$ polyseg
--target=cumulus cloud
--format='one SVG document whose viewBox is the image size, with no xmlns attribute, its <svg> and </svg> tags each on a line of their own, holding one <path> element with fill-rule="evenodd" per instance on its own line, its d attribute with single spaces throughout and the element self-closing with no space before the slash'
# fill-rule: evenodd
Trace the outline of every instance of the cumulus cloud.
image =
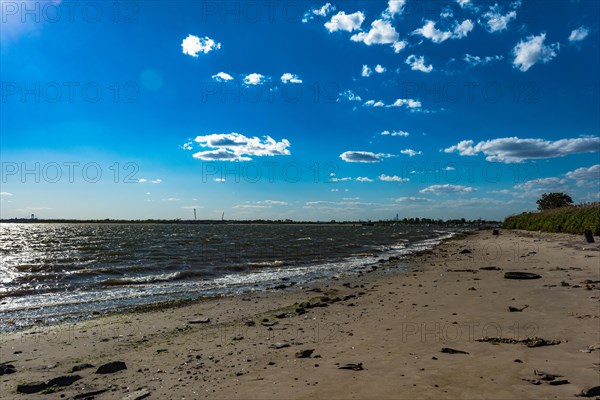
<svg viewBox="0 0 600 400">
<path fill-rule="evenodd" d="M 360 177 L 360 176 L 356 178 L 356 181 L 361 182 L 373 182 L 373 180 L 367 177 Z"/>
<path fill-rule="evenodd" d="M 325 3 L 322 7 L 318 8 L 311 8 L 310 10 L 306 12 L 302 20 L 305 23 L 315 18 L 315 16 L 324 17 L 328 15 L 332 12 L 336 10 L 336 7 L 330 3 Z"/>
<path fill-rule="evenodd" d="M 361 74 L 362 77 L 369 77 L 372 73 L 372 69 L 367 65 L 363 65 L 362 67 Z"/>
<path fill-rule="evenodd" d="M 525 72 L 538 62 L 547 63 L 553 59 L 557 54 L 556 52 L 560 47 L 559 43 L 555 43 L 550 45 L 543 45 L 547 34 L 543 33 L 537 36 L 530 36 L 523 40 L 522 40 L 514 47 L 512 52 L 514 56 L 513 66 L 523 72 Z"/>
<path fill-rule="evenodd" d="M 217 43 L 212 39 L 208 37 L 201 38 L 190 34 L 183 40 L 181 44 L 183 53 L 189 55 L 193 57 L 198 57 L 199 53 L 203 53 L 206 54 L 214 50 L 217 50 L 221 48 L 221 43 Z"/>
<path fill-rule="evenodd" d="M 402 183 L 409 182 L 409 180 L 408 178 L 404 178 L 397 176 L 389 176 L 385 174 L 381 174 L 378 178 L 380 181 L 387 182 L 397 182 Z"/>
<path fill-rule="evenodd" d="M 510 21 L 516 19 L 516 11 L 513 10 L 505 14 L 502 13 L 501 7 L 497 4 L 493 5 L 488 11 L 481 16 L 484 20 L 486 29 L 487 30 L 492 33 L 496 32 L 500 32 L 506 30 Z"/>
<path fill-rule="evenodd" d="M 212 76 L 213 80 L 220 82 L 223 82 L 233 80 L 233 77 L 230 75 L 224 72 L 220 72 Z"/>
<path fill-rule="evenodd" d="M 347 162 L 370 163 L 376 163 L 381 161 L 385 158 L 393 157 L 389 154 L 379 153 L 377 154 L 372 152 L 362 151 L 346 151 L 339 156 L 342 160 Z"/>
<path fill-rule="evenodd" d="M 247 85 L 256 85 L 261 84 L 264 82 L 265 76 L 261 74 L 257 73 L 251 73 L 244 78 L 244 83 Z"/>
<path fill-rule="evenodd" d="M 377 64 L 374 69 L 375 71 L 376 72 L 380 74 L 386 72 L 386 68 L 379 64 Z"/>
<path fill-rule="evenodd" d="M 359 11 L 351 14 L 347 14 L 343 11 L 339 11 L 336 15 L 332 16 L 331 20 L 325 23 L 324 25 L 329 32 L 344 31 L 351 32 L 355 30 L 360 30 L 361 26 L 364 21 L 365 17 L 363 13 Z"/>
<path fill-rule="evenodd" d="M 489 56 L 484 57 L 469 55 L 471 54 L 465 54 L 463 58 L 463 59 L 468 65 L 472 67 L 480 65 L 484 65 L 497 61 L 504 59 L 503 55 Z"/>
<path fill-rule="evenodd" d="M 406 47 L 408 43 L 406 41 L 402 40 L 403 41 L 397 41 L 392 44 L 392 46 L 394 50 L 395 53 L 399 53 Z"/>
<path fill-rule="evenodd" d="M 346 100 L 351 101 L 362 101 L 362 98 L 358 95 L 355 94 L 352 90 L 348 89 L 343 92 L 339 93 L 339 97 Z"/>
<path fill-rule="evenodd" d="M 385 11 L 384 10 L 383 16 L 388 18 L 392 18 L 396 15 L 398 15 L 402 13 L 406 0 L 389 0 L 388 2 L 388 6 Z"/>
<path fill-rule="evenodd" d="M 471 4 L 471 0 L 456 0 L 456 1 L 460 6 L 462 8 Z"/>
<path fill-rule="evenodd" d="M 420 190 L 420 193 L 445 194 L 448 193 L 456 193 L 461 194 L 474 192 L 477 189 L 473 187 L 458 185 L 444 184 L 442 185 L 432 185 L 424 189 Z"/>
<path fill-rule="evenodd" d="M 381 135 L 386 136 L 397 136 L 406 137 L 410 135 L 410 133 L 405 131 L 390 131 L 386 130 L 382 132 L 381 131 Z"/>
<path fill-rule="evenodd" d="M 482 153 L 487 156 L 486 160 L 492 162 L 518 163 L 531 159 L 545 159 L 563 157 L 572 154 L 598 152 L 600 151 L 600 138 L 594 137 L 563 139 L 553 141 L 542 139 L 521 139 L 517 137 L 509 137 L 490 140 L 480 142 L 474 145 L 474 141 L 470 140 L 465 140 L 443 150 L 447 153 L 457 152 L 462 156 L 472 156 Z"/>
<path fill-rule="evenodd" d="M 589 33 L 589 29 L 584 26 L 581 26 L 571 32 L 568 38 L 569 42 L 576 42 L 584 40 L 588 35 Z"/>
<path fill-rule="evenodd" d="M 461 23 L 455 22 L 451 30 L 444 31 L 436 28 L 436 23 L 431 20 L 426 20 L 424 26 L 413 31 L 412 35 L 420 35 L 425 38 L 430 40 L 434 43 L 441 43 L 449 39 L 460 39 L 466 37 L 469 32 L 473 30 L 474 25 L 472 21 L 467 19 Z"/>
<path fill-rule="evenodd" d="M 369 46 L 373 44 L 393 44 L 398 42 L 399 35 L 389 21 L 380 19 L 374 20 L 371 25 L 371 29 L 367 32 L 360 32 L 351 36 L 351 40 L 357 42 L 362 42 Z"/>
<path fill-rule="evenodd" d="M 417 57 L 416 55 L 411 55 L 406 59 L 405 63 L 409 65 L 410 65 L 411 69 L 416 71 L 420 71 L 425 73 L 429 73 L 433 70 L 433 66 L 431 64 L 427 66 L 425 65 L 425 61 L 424 56 Z"/>
<path fill-rule="evenodd" d="M 388 107 L 401 107 L 405 106 L 411 109 L 421 108 L 422 104 L 420 101 L 412 99 L 396 99 L 394 103 L 393 103 Z"/>
<path fill-rule="evenodd" d="M 420 151 L 416 151 L 412 149 L 406 149 L 399 152 L 402 154 L 407 155 L 410 157 L 412 157 L 416 155 L 420 155 L 423 153 Z"/>
<path fill-rule="evenodd" d="M 363 106 L 370 107 L 376 107 L 374 108 L 380 107 L 384 107 L 385 105 L 385 103 L 381 101 L 367 100 L 363 105 Z"/>
<path fill-rule="evenodd" d="M 303 82 L 302 81 L 297 75 L 289 73 L 284 73 L 281 77 L 282 84 L 283 82 L 284 84 L 291 83 L 295 83 L 300 84 Z"/>
<path fill-rule="evenodd" d="M 201 136 L 197 136 L 194 140 L 200 147 L 212 149 L 195 153 L 192 157 L 207 161 L 215 160 L 228 161 L 248 161 L 252 159 L 248 156 L 266 156 L 287 155 L 291 154 L 289 150 L 290 143 L 286 138 L 278 142 L 269 136 L 262 137 L 263 139 L 256 137 L 247 137 L 238 133 L 230 133 L 228 134 L 213 134 Z"/>
<path fill-rule="evenodd" d="M 564 175 L 568 178 L 576 181 L 577 186 L 591 186 L 598 187 L 600 184 L 600 164 L 596 164 L 588 168 L 584 167 L 579 168 L 575 170 L 568 172 Z"/>
</svg>

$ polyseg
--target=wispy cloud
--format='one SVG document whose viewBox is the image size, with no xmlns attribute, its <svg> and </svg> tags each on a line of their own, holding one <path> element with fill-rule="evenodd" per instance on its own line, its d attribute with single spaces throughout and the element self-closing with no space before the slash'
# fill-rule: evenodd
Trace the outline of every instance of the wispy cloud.
<svg viewBox="0 0 600 400">
<path fill-rule="evenodd" d="M 523 72 L 527 71 L 538 62 L 547 63 L 557 56 L 557 52 L 560 48 L 559 42 L 549 45 L 543 44 L 547 34 L 543 33 L 536 36 L 530 36 L 525 39 L 520 41 L 513 49 L 514 58 L 513 63 L 514 67 Z"/>
<path fill-rule="evenodd" d="M 291 154 L 289 150 L 290 143 L 287 139 L 283 139 L 279 142 L 269 136 L 262 137 L 263 139 L 256 137 L 247 137 L 236 132 L 227 134 L 214 134 L 198 136 L 193 140 L 202 147 L 207 148 L 211 148 L 214 150 L 208 150 L 195 153 L 192 157 L 207 161 L 215 160 L 228 161 L 248 161 L 252 159 L 248 156 L 264 156 L 287 155 Z"/>
<path fill-rule="evenodd" d="M 381 161 L 385 158 L 394 157 L 390 154 L 380 153 L 376 153 L 364 151 L 346 151 L 339 156 L 344 161 L 348 162 L 361 163 L 376 163 Z"/>
<path fill-rule="evenodd" d="M 444 194 L 453 193 L 462 194 L 474 192 L 477 188 L 467 186 L 459 185 L 444 184 L 442 185 L 432 185 L 419 191 L 421 193 Z"/>
</svg>

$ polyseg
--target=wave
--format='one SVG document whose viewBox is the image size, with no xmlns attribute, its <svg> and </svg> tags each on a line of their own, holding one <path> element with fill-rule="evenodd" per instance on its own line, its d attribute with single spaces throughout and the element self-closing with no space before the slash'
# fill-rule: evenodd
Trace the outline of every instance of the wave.
<svg viewBox="0 0 600 400">
<path fill-rule="evenodd" d="M 101 285 L 106 286 L 135 285 L 139 285 L 163 282 L 169 282 L 182 280 L 199 277 L 208 276 L 207 272 L 187 271 L 174 272 L 174 273 L 154 275 L 136 277 L 122 278 L 111 278 L 98 283 Z"/>
</svg>

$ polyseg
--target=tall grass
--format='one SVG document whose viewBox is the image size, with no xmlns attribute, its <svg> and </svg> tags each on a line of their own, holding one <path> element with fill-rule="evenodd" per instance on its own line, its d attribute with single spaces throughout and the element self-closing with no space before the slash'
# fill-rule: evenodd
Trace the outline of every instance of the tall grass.
<svg viewBox="0 0 600 400">
<path fill-rule="evenodd" d="M 586 205 L 571 206 L 536 212 L 524 213 L 507 217 L 503 224 L 503 228 L 510 229 L 537 230 L 537 231 L 582 234 L 587 230 L 591 230 L 594 235 L 600 235 L 600 203 L 594 203 Z"/>
</svg>

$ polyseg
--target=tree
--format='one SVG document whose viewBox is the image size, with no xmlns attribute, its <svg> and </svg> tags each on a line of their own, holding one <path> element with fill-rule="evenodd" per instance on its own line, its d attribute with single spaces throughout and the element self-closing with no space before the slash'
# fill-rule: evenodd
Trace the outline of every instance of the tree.
<svg viewBox="0 0 600 400">
<path fill-rule="evenodd" d="M 556 193 L 543 194 L 541 198 L 536 201 L 538 206 L 538 210 L 545 210 L 573 205 L 573 201 L 571 197 L 565 193 L 559 192 L 554 192 Z"/>
</svg>

